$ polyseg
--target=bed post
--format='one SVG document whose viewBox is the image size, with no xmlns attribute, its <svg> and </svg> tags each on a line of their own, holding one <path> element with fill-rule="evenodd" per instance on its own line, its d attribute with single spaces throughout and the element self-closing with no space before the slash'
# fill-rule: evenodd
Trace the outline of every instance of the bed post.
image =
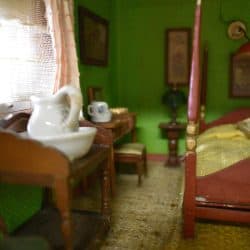
<svg viewBox="0 0 250 250">
<path fill-rule="evenodd" d="M 195 205 L 196 183 L 196 137 L 198 133 L 198 124 L 200 113 L 200 66 L 200 43 L 201 21 L 201 0 L 197 0 L 196 8 L 195 13 L 193 43 L 192 54 L 192 58 L 190 78 L 190 85 L 188 101 L 188 118 L 186 144 L 185 169 L 185 187 L 183 209 L 183 220 L 184 218 L 183 231 L 185 238 L 194 236 L 195 220 Z"/>
<path fill-rule="evenodd" d="M 203 57 L 202 61 L 203 61 L 202 65 L 201 88 L 201 100 L 200 117 L 199 132 L 200 132 L 204 131 L 206 122 L 205 120 L 206 106 L 206 100 L 207 82 L 207 77 L 208 59 L 208 48 L 206 44 L 203 53 Z"/>
</svg>

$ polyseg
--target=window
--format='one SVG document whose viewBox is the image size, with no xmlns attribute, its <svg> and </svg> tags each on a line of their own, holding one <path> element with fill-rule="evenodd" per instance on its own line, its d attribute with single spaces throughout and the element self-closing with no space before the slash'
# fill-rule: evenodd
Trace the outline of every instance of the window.
<svg viewBox="0 0 250 250">
<path fill-rule="evenodd" d="M 43 0 L 23 0 L 21 1 L 6 1 L 0 9 L 0 72 L 0 103 L 14 103 L 12 102 L 26 103 L 24 108 L 29 108 L 29 99 L 31 95 L 36 95 L 40 96 L 52 94 L 55 81 L 56 69 L 56 63 L 51 35 L 48 31 L 47 22 L 45 18 L 45 8 Z"/>
</svg>

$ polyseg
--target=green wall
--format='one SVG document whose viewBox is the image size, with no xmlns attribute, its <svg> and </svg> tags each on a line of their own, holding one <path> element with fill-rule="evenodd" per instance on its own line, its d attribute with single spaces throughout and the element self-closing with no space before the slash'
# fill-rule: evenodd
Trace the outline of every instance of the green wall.
<svg viewBox="0 0 250 250">
<path fill-rule="evenodd" d="M 169 112 L 161 103 L 161 97 L 167 87 L 164 83 L 164 32 L 166 28 L 193 27 L 195 0 L 115 0 L 83 1 L 77 0 L 82 4 L 111 21 L 110 65 L 106 68 L 80 65 L 82 87 L 85 89 L 87 85 L 100 84 L 105 87 L 107 94 L 107 100 L 114 106 L 125 106 L 138 113 L 138 139 L 146 144 L 149 153 L 166 153 L 166 140 L 162 135 L 157 124 L 169 121 Z M 246 0 L 203 0 L 202 43 L 207 42 L 209 50 L 208 81 L 207 108 L 208 118 L 213 118 L 235 107 L 250 105 L 249 99 L 232 99 L 228 98 L 229 80 L 229 66 L 230 54 L 246 41 L 242 40 L 234 41 L 227 38 L 227 25 L 233 20 L 244 20 L 249 28 L 250 22 L 250 2 Z M 180 115 L 182 121 L 186 120 L 186 111 L 184 106 Z M 181 150 L 183 151 L 185 145 L 181 140 Z"/>
<path fill-rule="evenodd" d="M 113 63 L 113 59 L 114 55 L 113 54 L 115 46 L 114 37 L 115 39 L 115 33 L 113 29 L 114 21 L 113 22 L 114 15 L 113 8 L 113 4 L 111 0 L 75 0 L 75 27 L 77 46 L 78 54 L 79 56 L 79 35 L 78 14 L 78 6 L 83 6 L 87 8 L 96 14 L 108 20 L 109 22 L 109 49 L 108 47 L 109 54 L 108 67 L 101 67 L 89 65 L 85 65 L 81 63 L 79 58 L 80 81 L 84 99 L 84 111 L 86 110 L 87 102 L 87 86 L 99 86 L 103 87 L 104 92 L 104 96 L 108 103 L 113 104 L 115 99 L 115 94 L 112 80 L 114 75 L 112 67 Z"/>
</svg>

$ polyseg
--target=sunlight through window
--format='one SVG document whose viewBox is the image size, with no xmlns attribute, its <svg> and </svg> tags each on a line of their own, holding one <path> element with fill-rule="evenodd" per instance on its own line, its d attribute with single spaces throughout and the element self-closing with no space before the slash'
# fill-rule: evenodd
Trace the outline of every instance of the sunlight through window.
<svg viewBox="0 0 250 250">
<path fill-rule="evenodd" d="M 15 14 L 20 12 L 20 17 L 10 18 L 14 15 L 8 15 L 8 18 L 4 19 L 3 16 L 0 20 L 0 67 L 1 71 L 0 80 L 0 103 L 19 101 L 28 101 L 31 95 L 47 95 L 52 93 L 55 80 L 56 64 L 54 52 L 52 44 L 52 40 L 47 28 L 47 23 L 44 17 L 45 7 L 42 0 L 24 0 L 28 4 L 22 6 L 29 15 L 25 17 L 25 22 L 23 22 L 22 17 L 23 11 L 17 8 L 21 6 L 16 6 Z M 11 6 L 11 8 L 7 6 L 4 14 L 10 10 L 12 11 L 15 6 Z"/>
</svg>

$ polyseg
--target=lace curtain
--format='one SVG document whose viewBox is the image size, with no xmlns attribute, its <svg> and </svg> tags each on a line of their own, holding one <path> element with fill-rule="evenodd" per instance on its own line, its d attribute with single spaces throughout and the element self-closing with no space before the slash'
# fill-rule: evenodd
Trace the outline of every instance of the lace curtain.
<svg viewBox="0 0 250 250">
<path fill-rule="evenodd" d="M 69 84 L 73 85 L 80 88 L 76 49 L 73 27 L 73 4 L 72 0 L 44 0 L 46 5 L 46 9 L 50 31 L 53 38 L 53 42 L 56 54 L 57 69 L 56 80 L 54 90 L 58 90 L 62 86 Z"/>
<path fill-rule="evenodd" d="M 9 102 L 20 102 L 28 104 L 30 95 L 46 95 L 52 93 L 55 80 L 56 67 L 56 63 L 51 36 L 48 32 L 47 23 L 46 19 L 44 15 L 45 11 L 45 6 L 42 0 L 23 0 L 18 2 L 14 0 L 7 0 L 9 1 L 0 0 L 0 67 L 1 71 L 0 78 L 0 103 Z"/>
<path fill-rule="evenodd" d="M 0 81 L 0 103 L 6 103 L 19 102 L 23 105 L 18 104 L 20 109 L 24 109 L 29 108 L 29 96 L 34 95 L 41 96 L 51 94 L 56 91 L 62 86 L 67 84 L 71 84 L 80 88 L 79 79 L 76 50 L 73 28 L 73 0 L 0 0 L 0 66 L 1 70 Z"/>
</svg>

